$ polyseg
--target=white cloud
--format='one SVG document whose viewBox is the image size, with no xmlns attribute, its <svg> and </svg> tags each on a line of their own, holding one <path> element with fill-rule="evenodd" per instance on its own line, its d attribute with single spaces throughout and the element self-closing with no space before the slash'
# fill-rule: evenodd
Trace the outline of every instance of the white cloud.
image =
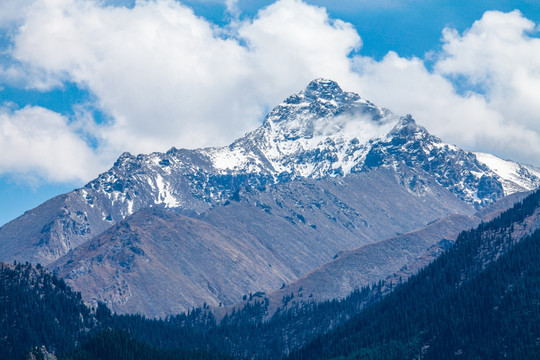
<svg viewBox="0 0 540 360">
<path fill-rule="evenodd" d="M 254 78 L 259 80 L 262 74 L 262 87 L 272 88 L 282 93 L 279 97 L 283 97 L 283 90 L 295 91 L 306 86 L 309 81 L 315 78 L 324 77 L 339 81 L 345 86 L 353 83 L 347 79 L 351 78 L 350 60 L 348 56 L 352 50 L 360 48 L 361 40 L 353 26 L 340 20 L 331 20 L 324 9 L 307 5 L 299 1 L 293 0 L 284 0 L 276 3 L 260 11 L 256 19 L 251 23 L 245 23 L 239 30 L 239 36 L 246 41 L 250 49 L 251 63 Z"/>
<path fill-rule="evenodd" d="M 26 89 L 35 89 L 41 91 L 46 91 L 63 86 L 62 80 L 55 76 L 40 68 L 24 66 L 24 65 L 17 62 L 12 62 L 5 64 L 0 64 L 0 78 L 4 84 Z"/>
<path fill-rule="evenodd" d="M 427 127 L 430 132 L 448 142 L 456 144 L 466 149 L 484 151 L 526 162 L 540 164 L 536 160 L 540 154 L 540 133 L 533 128 L 520 124 L 516 121 L 508 121 L 497 107 L 498 103 L 490 101 L 480 94 L 470 92 L 465 95 L 459 95 L 451 82 L 441 74 L 428 72 L 422 60 L 416 58 L 408 59 L 402 58 L 394 53 L 389 53 L 379 62 L 364 58 L 356 58 L 356 71 L 362 75 L 359 81 L 359 91 L 367 98 L 378 104 L 386 106 L 399 114 L 412 113 L 417 122 Z M 537 114 L 536 121 L 540 120 Z"/>
<path fill-rule="evenodd" d="M 495 134 L 497 130 L 493 130 L 492 140 L 496 140 L 496 146 L 502 146 L 518 157 L 533 156 L 540 158 L 540 39 L 533 36 L 537 28 L 533 22 L 525 18 L 517 10 L 510 13 L 486 12 L 480 20 L 476 21 L 470 29 L 460 36 L 456 31 L 447 29 L 443 33 L 444 46 L 441 57 L 436 66 L 436 71 L 446 76 L 464 79 L 469 86 L 483 88 L 488 106 L 501 116 L 501 121 L 497 124 L 486 121 L 484 127 L 488 133 L 493 125 L 499 127 L 499 133 Z M 512 137 L 512 133 L 521 133 L 524 138 Z M 486 137 L 486 141 L 492 141 Z"/>
<path fill-rule="evenodd" d="M 227 12 L 232 16 L 234 20 L 238 19 L 241 13 L 241 11 L 238 4 L 239 0 L 225 0 L 225 4 Z"/>
<path fill-rule="evenodd" d="M 53 182 L 84 181 L 95 176 L 96 172 L 103 169 L 98 157 L 93 151 L 80 137 L 75 126 L 68 124 L 67 119 L 49 110 L 39 107 L 33 107 L 29 106 L 15 111 L 7 107 L 0 108 L 0 173 L 7 174 L 21 178 L 27 182 L 37 184 L 44 180 Z"/>
<path fill-rule="evenodd" d="M 44 69 L 62 78 L 66 77 L 87 88 L 99 98 L 99 106 L 115 119 L 114 125 L 103 129 L 102 139 L 116 151 L 146 152 L 166 149 L 172 146 L 189 147 L 224 144 L 257 126 L 266 109 L 280 101 L 286 94 L 297 90 L 313 78 L 320 76 L 341 77 L 348 72 L 347 52 L 358 45 L 359 37 L 351 26 L 341 22 L 330 22 L 325 11 L 294 0 L 284 0 L 262 11 L 254 21 L 240 24 L 238 30 L 241 40 L 219 37 L 220 31 L 203 19 L 196 17 L 191 10 L 171 0 L 141 1 L 132 9 L 99 6 L 96 2 L 77 0 L 42 0 L 35 3 L 15 40 L 14 56 L 21 62 Z"/>
<path fill-rule="evenodd" d="M 360 56 L 350 57 L 351 50 L 360 48 L 362 41 L 352 25 L 329 18 L 325 10 L 296 0 L 281 0 L 260 11 L 256 17 L 221 29 L 196 15 L 188 8 L 172 0 L 138 1 L 133 8 L 104 6 L 93 0 L 37 0 L 24 16 L 24 23 L 14 39 L 13 58 L 31 69 L 39 69 L 47 80 L 72 81 L 94 93 L 99 107 L 114 119 L 110 124 L 94 124 L 90 132 L 99 140 L 98 151 L 108 162 L 122 151 L 141 152 L 164 151 L 172 146 L 187 147 L 223 145 L 255 128 L 267 110 L 287 96 L 301 89 L 313 78 L 326 77 L 338 81 L 344 89 L 356 91 L 362 96 L 399 114 L 410 113 L 437 136 L 466 148 L 487 151 L 539 165 L 540 143 L 539 95 L 538 40 L 529 35 L 535 25 L 516 12 L 508 14 L 489 12 L 462 35 L 448 29 L 444 31 L 442 52 L 435 54 L 435 70 L 429 71 L 421 58 L 404 59 L 391 52 L 380 61 Z M 451 79 L 457 77 L 485 90 L 485 94 L 472 92 L 458 93 Z M 237 2 L 228 1 L 231 12 Z"/>
<path fill-rule="evenodd" d="M 24 11 L 26 7 L 33 3 L 34 0 L 2 0 L 0 3 L 0 29 L 12 27 L 14 23 L 24 20 Z"/>
<path fill-rule="evenodd" d="M 359 90 L 364 96 L 401 114 L 410 113 L 434 134 L 463 148 L 488 152 L 516 160 L 540 165 L 540 82 L 540 40 L 530 35 L 535 30 L 535 24 L 524 18 L 518 11 L 508 13 L 488 12 L 462 35 L 451 29 L 443 30 L 443 50 L 435 56 L 434 71 L 428 71 L 423 60 L 417 58 L 405 59 L 391 52 L 379 62 L 363 57 L 354 58 L 356 72 L 360 74 Z"/>
</svg>

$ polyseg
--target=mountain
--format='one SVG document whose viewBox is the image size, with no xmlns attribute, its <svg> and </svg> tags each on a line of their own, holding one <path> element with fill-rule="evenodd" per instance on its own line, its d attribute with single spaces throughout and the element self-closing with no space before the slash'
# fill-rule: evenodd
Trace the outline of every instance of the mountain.
<svg viewBox="0 0 540 360">
<path fill-rule="evenodd" d="M 537 358 L 540 351 L 539 339 L 540 335 L 538 304 L 540 300 L 540 191 L 536 191 L 509 210 L 487 223 L 480 224 L 477 228 L 461 233 L 454 246 L 431 264 L 379 302 L 290 356 L 291 359 L 352 359 L 365 358 L 388 359 L 419 358 L 430 359 L 465 358 L 501 358 L 532 359 Z"/>
<path fill-rule="evenodd" d="M 267 319 L 268 303 L 260 293 L 251 296 L 260 300 L 229 314 L 217 322 L 207 306 L 161 320 L 149 320 L 139 315 L 113 315 L 102 304 L 95 310 L 88 309 L 82 302 L 80 295 L 71 291 L 63 282 L 40 267 L 25 265 L 3 265 L 0 269 L 0 308 L 2 315 L 0 358 L 17 358 L 32 348 L 38 353 L 52 351 L 61 359 L 114 358 L 223 358 L 220 353 L 236 358 L 277 359 L 289 354 L 291 359 L 366 358 L 396 359 L 407 358 L 508 358 L 535 359 L 539 351 L 540 319 L 537 309 L 540 298 L 540 191 L 536 191 L 493 219 L 459 235 L 454 245 L 430 265 L 383 297 L 385 282 L 356 290 L 344 299 L 314 303 L 299 303 L 276 312 Z M 72 349 L 78 344 L 77 348 L 68 354 L 61 353 Z"/>
<path fill-rule="evenodd" d="M 479 162 L 485 165 L 498 175 L 504 190 L 505 194 L 509 194 L 526 191 L 540 187 L 540 169 L 534 167 L 529 165 L 522 164 L 509 160 L 504 160 L 490 154 L 476 152 L 475 155 Z"/>
<path fill-rule="evenodd" d="M 298 297 L 310 295 L 304 290 L 288 294 L 282 301 L 282 308 L 272 312 L 267 296 L 259 293 L 251 294 L 252 301 L 221 318 L 217 324 L 208 309 L 196 310 L 190 314 L 198 314 L 194 320 L 186 319 L 186 315 L 173 316 L 163 321 L 145 321 L 136 316 L 120 316 L 115 318 L 121 320 L 110 326 L 126 330 L 136 339 L 166 348 L 182 347 L 223 351 L 236 358 L 279 359 L 292 351 L 313 342 L 293 358 L 330 358 L 339 354 L 353 358 L 367 357 L 392 359 L 415 358 L 422 353 L 428 358 L 455 357 L 460 349 L 453 341 L 460 338 L 468 347 L 461 348 L 466 358 L 473 358 L 470 348 L 482 351 L 480 358 L 503 358 L 505 346 L 510 358 L 535 358 L 538 352 L 538 313 L 535 309 L 540 298 L 538 282 L 538 230 L 540 226 L 540 191 L 532 194 L 495 218 L 461 234 L 453 247 L 427 268 L 401 285 L 390 279 L 354 291 L 343 299 L 320 302 L 294 302 Z M 373 351 L 346 353 L 351 349 L 373 339 L 384 342 L 379 347 L 373 342 Z M 444 334 L 422 331 L 427 322 L 435 324 L 429 331 L 447 328 Z M 350 337 L 348 331 L 364 328 L 359 338 Z M 480 322 L 487 314 L 497 326 Z M 436 346 L 447 346 L 452 351 L 438 352 Z M 361 325 L 353 328 L 356 319 L 365 319 Z M 396 352 L 404 338 L 403 350 L 412 352 Z M 483 333 L 487 334 L 481 342 L 475 343 Z M 333 345 L 337 353 L 325 351 Z M 421 318 L 431 311 L 431 318 Z M 442 312 L 433 314 L 433 309 L 438 309 Z M 450 327 L 462 323 L 459 329 Z"/>
<path fill-rule="evenodd" d="M 281 289 L 270 293 L 268 297 L 271 303 L 276 303 L 281 306 L 281 299 L 291 293 L 298 294 L 291 303 L 309 301 L 320 301 L 344 298 L 356 289 L 360 289 L 400 273 L 399 281 L 406 281 L 409 275 L 418 270 L 414 265 L 421 259 L 424 266 L 432 261 L 446 249 L 450 247 L 457 236 L 461 231 L 469 229 L 477 225 L 480 221 L 477 217 L 462 215 L 450 215 L 433 222 L 423 228 L 399 235 L 351 250 L 344 251 L 338 254 L 336 258 Z"/>
<path fill-rule="evenodd" d="M 196 217 L 187 217 L 170 209 L 154 208 L 140 210 L 95 238 L 90 240 L 49 265 L 50 269 L 63 278 L 89 302 L 105 301 L 115 312 L 126 313 L 140 312 L 150 316 L 165 316 L 206 304 L 214 306 L 231 305 L 241 301 L 244 295 L 261 291 L 269 292 L 328 262 L 340 251 L 357 247 L 420 227 L 438 217 L 455 212 L 470 214 L 472 210 L 434 182 L 428 184 L 434 198 L 419 197 L 398 184 L 393 173 L 385 169 L 377 169 L 368 173 L 354 174 L 344 178 L 294 180 L 281 185 L 268 185 L 265 191 L 242 192 L 241 198 L 226 205 L 213 208 Z M 405 210 L 415 212 L 412 218 Z"/>
<path fill-rule="evenodd" d="M 50 200 L 0 228 L 0 260 L 17 260 L 48 264 L 142 208 L 157 206 L 179 209 L 186 214 L 199 214 L 212 207 L 219 206 L 236 197 L 242 189 L 264 189 L 267 185 L 285 183 L 296 179 L 338 177 L 382 167 L 393 169 L 402 183 L 412 191 L 419 193 L 425 192 L 424 183 L 429 177 L 462 200 L 478 208 L 518 189 L 531 189 L 538 185 L 538 172 L 530 171 L 508 179 L 502 177 L 478 160 L 474 154 L 445 143 L 430 134 L 409 116 L 400 117 L 365 100 L 353 93 L 343 91 L 335 82 L 319 79 L 310 83 L 305 90 L 288 98 L 269 113 L 261 127 L 226 147 L 190 150 L 173 148 L 166 153 L 156 153 L 134 156 L 125 152 L 109 171 L 105 172 L 82 188 Z"/>
<path fill-rule="evenodd" d="M 507 196 L 489 205 L 473 215 L 460 215 L 454 214 L 439 218 L 418 229 L 336 254 L 333 260 L 301 277 L 290 284 L 268 294 L 271 309 L 281 306 L 282 298 L 292 293 L 305 295 L 296 297 L 288 304 L 316 301 L 324 301 L 344 298 L 354 291 L 378 282 L 384 280 L 391 290 L 393 285 L 404 282 L 410 277 L 432 262 L 445 251 L 451 248 L 456 238 L 461 232 L 475 227 L 482 222 L 489 222 L 532 193 L 526 192 Z"/>
<path fill-rule="evenodd" d="M 414 122 L 411 116 L 398 116 L 342 89 L 333 81 L 319 79 L 312 82 L 302 91 L 288 98 L 269 113 L 261 126 L 226 147 L 189 150 L 172 148 L 169 152 L 134 156 L 125 152 L 112 168 L 82 188 L 54 198 L 0 228 L 0 261 L 31 261 L 49 266 L 91 302 L 103 301 L 119 312 L 139 311 L 151 316 L 161 316 L 207 303 L 213 305 L 232 304 L 251 292 L 268 291 L 289 283 L 331 260 L 336 253 L 353 249 L 422 227 L 431 222 L 451 214 L 468 215 L 517 190 L 535 188 L 539 180 L 533 167 L 509 177 L 490 169 L 493 162 L 480 162 L 476 155 L 445 143 Z M 179 285 L 159 292 L 154 285 L 162 281 Z M 235 274 L 238 278 L 216 278 L 216 269 Z"/>
</svg>

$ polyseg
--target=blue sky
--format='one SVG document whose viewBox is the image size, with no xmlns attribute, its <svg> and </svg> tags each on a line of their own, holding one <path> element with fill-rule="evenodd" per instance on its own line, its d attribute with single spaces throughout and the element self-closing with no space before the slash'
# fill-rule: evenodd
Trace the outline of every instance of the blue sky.
<svg viewBox="0 0 540 360">
<path fill-rule="evenodd" d="M 341 1 L 249 1 L 191 0 L 180 3 L 173 0 L 138 1 L 122 0 L 3 0 L 0 7 L 0 226 L 53 196 L 80 187 L 110 167 L 121 152 L 165 151 L 171 147 L 192 147 L 224 145 L 258 125 L 268 109 L 318 76 L 334 78 L 345 88 L 401 114 L 409 113 L 436 135 L 463 148 L 486 152 L 540 166 L 540 47 L 538 37 L 540 6 L 537 1 L 425 1 L 421 0 Z"/>
</svg>

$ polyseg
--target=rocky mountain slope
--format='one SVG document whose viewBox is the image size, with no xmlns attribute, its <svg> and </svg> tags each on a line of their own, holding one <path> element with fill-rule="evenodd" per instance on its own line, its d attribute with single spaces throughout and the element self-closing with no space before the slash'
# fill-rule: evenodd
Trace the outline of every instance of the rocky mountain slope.
<svg viewBox="0 0 540 360">
<path fill-rule="evenodd" d="M 357 249 L 342 252 L 332 261 L 313 271 L 289 285 L 268 295 L 269 299 L 280 306 L 282 298 L 292 293 L 297 295 L 291 303 L 309 301 L 320 301 L 344 298 L 353 291 L 386 279 L 399 272 L 403 273 L 401 281 L 405 281 L 410 275 L 407 270 L 414 271 L 413 264 L 428 253 L 431 255 L 427 263 L 432 261 L 445 250 L 449 248 L 459 233 L 464 230 L 469 229 L 477 225 L 480 221 L 477 217 L 461 215 L 450 215 L 434 222 L 423 228 L 363 246 Z"/>
<path fill-rule="evenodd" d="M 511 195 L 491 204 L 473 215 L 450 215 L 438 219 L 420 228 L 379 241 L 362 246 L 356 249 L 344 251 L 337 254 L 333 260 L 312 271 L 279 290 L 275 290 L 267 295 L 272 310 L 282 305 L 282 299 L 292 293 L 297 295 L 288 304 L 318 301 L 324 301 L 344 298 L 356 289 L 360 289 L 383 280 L 390 287 L 403 282 L 429 264 L 452 246 L 459 233 L 475 227 L 483 221 L 487 222 L 495 218 L 532 193 L 524 192 Z"/>
<path fill-rule="evenodd" d="M 261 126 L 226 147 L 189 150 L 172 148 L 169 152 L 134 156 L 125 152 L 112 168 L 82 188 L 52 199 L 0 228 L 0 259 L 46 263 L 91 301 L 103 300 L 118 312 L 140 311 L 152 316 L 160 316 L 207 303 L 214 305 L 233 303 L 249 292 L 267 291 L 294 280 L 331 260 L 335 254 L 404 233 L 451 214 L 469 215 L 509 193 L 536 187 L 540 181 L 536 169 L 515 164 L 512 171 L 491 170 L 496 161 L 479 161 L 476 155 L 445 143 L 414 122 L 411 116 L 398 116 L 340 88 L 335 82 L 319 79 L 310 83 L 305 90 L 288 98 L 269 113 Z M 228 279 L 216 277 L 216 269 L 236 275 Z M 168 282 L 175 285 L 158 290 Z"/>
<path fill-rule="evenodd" d="M 540 329 L 538 306 L 540 298 L 540 191 L 536 191 L 509 210 L 487 223 L 480 224 L 477 228 L 461 233 L 453 247 L 430 265 L 378 303 L 366 309 L 325 336 L 321 336 L 300 351 L 292 354 L 289 359 L 353 359 L 374 357 L 384 359 L 420 358 L 431 359 L 469 358 L 498 358 L 533 359 L 538 357 Z"/>
<path fill-rule="evenodd" d="M 476 152 L 475 155 L 479 162 L 485 165 L 498 175 L 506 195 L 518 192 L 526 191 L 540 187 L 540 169 L 524 164 L 520 164 L 516 162 L 508 160 L 504 160 L 490 154 Z"/>
<path fill-rule="evenodd" d="M 196 217 L 186 217 L 170 209 L 147 209 L 138 211 L 99 236 L 90 240 L 48 266 L 91 302 L 102 301 L 120 313 L 141 312 L 150 316 L 164 316 L 202 305 L 230 305 L 241 301 L 244 295 L 261 291 L 268 292 L 292 281 L 329 261 L 340 251 L 353 248 L 411 230 L 448 213 L 472 214 L 472 209 L 433 181 L 429 188 L 435 197 L 420 197 L 398 184 L 392 171 L 378 169 L 368 173 L 356 174 L 343 178 L 294 180 L 286 184 L 268 186 L 265 191 L 241 192 L 239 199 L 223 206 L 215 207 Z M 412 218 L 409 211 L 415 212 Z"/>
<path fill-rule="evenodd" d="M 279 184 L 302 178 L 322 179 L 328 177 L 343 177 L 381 167 L 393 169 L 400 182 L 410 190 L 419 193 L 424 192 L 425 172 L 440 185 L 465 202 L 478 208 L 512 192 L 538 187 L 539 179 L 537 171 L 517 172 L 517 176 L 490 170 L 489 165 L 493 162 L 479 162 L 474 154 L 445 143 L 430 134 L 409 116 L 401 117 L 374 105 L 353 93 L 345 92 L 333 81 L 319 79 L 310 83 L 306 89 L 288 98 L 269 113 L 261 127 L 226 147 L 189 150 L 173 148 L 166 153 L 133 156 L 128 153 L 123 154 L 109 171 L 105 172 L 82 188 L 50 200 L 0 228 L 0 260 L 14 260 L 38 262 L 46 265 L 140 209 L 152 206 L 161 206 L 178 209 L 186 214 L 199 214 L 212 207 L 222 205 L 239 194 L 243 189 L 260 190 L 271 184 Z"/>
</svg>

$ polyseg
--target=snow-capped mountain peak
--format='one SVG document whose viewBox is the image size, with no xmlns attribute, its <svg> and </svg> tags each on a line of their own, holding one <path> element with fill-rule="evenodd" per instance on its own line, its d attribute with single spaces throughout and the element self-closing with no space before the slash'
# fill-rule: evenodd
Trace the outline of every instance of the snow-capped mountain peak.
<svg viewBox="0 0 540 360">
<path fill-rule="evenodd" d="M 84 195 L 89 203 L 97 201 L 91 195 L 108 198 L 107 209 L 102 210 L 102 218 L 116 221 L 150 204 L 183 208 L 201 212 L 212 206 L 221 204 L 236 196 L 240 188 L 263 188 L 267 185 L 303 178 L 319 179 L 327 177 L 345 176 L 385 166 L 395 172 L 397 177 L 410 191 L 421 194 L 426 192 L 428 182 L 433 180 L 467 203 L 480 207 L 521 188 L 527 189 L 540 181 L 540 175 L 531 170 L 525 186 L 509 187 L 502 175 L 486 163 L 479 161 L 474 154 L 445 143 L 417 124 L 410 115 L 399 116 L 386 109 L 378 107 L 354 93 L 343 91 L 335 81 L 323 79 L 313 80 L 304 90 L 287 98 L 269 113 L 260 127 L 225 147 L 189 150 L 172 148 L 169 152 L 135 156 L 123 153 L 113 168 L 86 186 Z M 523 179 L 524 169 L 515 175 Z"/>
<path fill-rule="evenodd" d="M 215 167 L 223 171 L 247 170 L 269 172 L 274 174 L 289 173 L 293 176 L 320 178 L 329 175 L 346 174 L 361 161 L 369 149 L 369 143 L 386 136 L 400 122 L 400 117 L 387 110 L 376 106 L 352 92 L 345 92 L 332 80 L 318 79 L 311 82 L 303 91 L 291 96 L 272 110 L 266 117 L 262 126 L 234 143 L 229 147 L 218 149 L 212 149 L 207 153 L 213 160 Z"/>
<path fill-rule="evenodd" d="M 344 92 L 337 83 L 330 80 L 318 79 L 311 82 L 303 91 L 291 96 L 272 110 L 267 116 L 261 129 L 255 133 L 262 131 L 268 132 L 274 141 L 295 140 L 302 138 L 309 139 L 316 137 L 345 137 L 350 139 L 360 137 L 366 139 L 387 132 L 387 128 L 380 131 L 374 130 L 387 124 L 386 128 L 392 127 L 397 121 L 399 117 L 393 114 L 389 110 L 380 108 L 352 92 Z"/>
<path fill-rule="evenodd" d="M 484 164 L 500 177 L 505 194 L 506 195 L 518 192 L 532 190 L 540 187 L 540 169 L 529 165 L 522 164 L 509 160 L 505 160 L 491 154 L 476 152 L 474 153 L 480 163 Z"/>
<path fill-rule="evenodd" d="M 128 153 L 122 154 L 112 168 L 82 188 L 46 204 L 53 209 L 56 203 L 63 204 L 56 210 L 57 217 L 45 224 L 35 234 L 44 248 L 38 259 L 55 259 L 68 250 L 141 209 L 155 206 L 175 208 L 187 215 L 204 213 L 211 208 L 243 200 L 248 202 L 272 189 L 285 188 L 306 182 L 316 184 L 313 179 L 332 185 L 350 182 L 361 177 L 370 177 L 372 172 L 391 180 L 389 187 L 396 187 L 428 203 L 442 193 L 456 201 L 480 208 L 512 192 L 531 189 L 540 185 L 540 170 L 480 154 L 476 155 L 444 142 L 416 123 L 410 115 L 398 116 L 386 109 L 378 107 L 354 93 L 344 91 L 332 80 L 316 79 L 300 92 L 287 98 L 268 114 L 261 126 L 228 146 L 193 150 L 172 148 L 165 153 L 140 154 L 135 156 Z"/>
</svg>

